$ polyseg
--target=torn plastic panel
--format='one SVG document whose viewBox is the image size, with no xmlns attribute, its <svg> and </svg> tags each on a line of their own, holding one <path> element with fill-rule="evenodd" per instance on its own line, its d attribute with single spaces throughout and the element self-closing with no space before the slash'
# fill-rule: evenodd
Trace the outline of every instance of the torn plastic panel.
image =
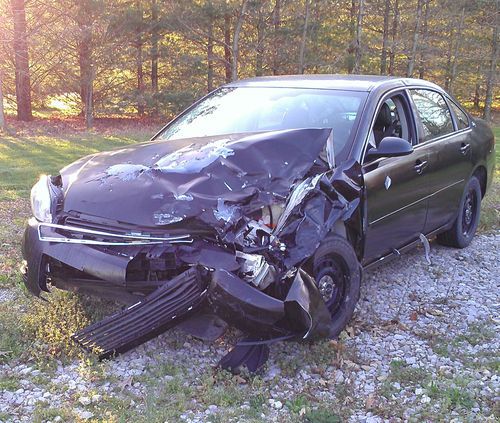
<svg viewBox="0 0 500 423">
<path fill-rule="evenodd" d="M 313 255 L 321 242 L 331 230 L 338 220 L 348 222 L 359 209 L 361 202 L 363 178 L 360 165 L 356 161 L 344 162 L 334 170 L 306 179 L 295 188 L 292 193 L 273 233 L 286 247 L 283 253 L 283 262 L 285 269 L 298 265 Z M 361 233 L 358 220 L 355 224 L 359 233 Z"/>
</svg>

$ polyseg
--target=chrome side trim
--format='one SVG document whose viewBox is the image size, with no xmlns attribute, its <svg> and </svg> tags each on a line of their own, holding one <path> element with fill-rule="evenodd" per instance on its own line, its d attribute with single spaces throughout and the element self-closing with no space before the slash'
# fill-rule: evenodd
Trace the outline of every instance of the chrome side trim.
<svg viewBox="0 0 500 423">
<path fill-rule="evenodd" d="M 369 222 L 369 226 L 376 223 L 401 211 L 418 203 L 434 196 L 445 190 L 450 188 L 465 181 L 466 180 L 462 179 L 460 180 L 455 182 L 449 185 L 438 190 L 437 191 L 422 198 L 413 202 L 387 214 L 371 222 Z"/>
<path fill-rule="evenodd" d="M 191 243 L 194 241 L 189 234 L 176 236 L 162 237 L 153 237 L 129 234 L 118 234 L 95 230 L 63 225 L 48 223 L 39 223 L 37 228 L 39 240 L 47 242 L 69 243 L 89 245 L 151 245 L 167 243 Z M 60 229 L 71 232 L 92 235 L 97 237 L 116 238 L 118 241 L 99 241 L 95 240 L 70 238 L 57 234 L 58 236 L 49 236 L 42 234 L 42 228 Z"/>
</svg>

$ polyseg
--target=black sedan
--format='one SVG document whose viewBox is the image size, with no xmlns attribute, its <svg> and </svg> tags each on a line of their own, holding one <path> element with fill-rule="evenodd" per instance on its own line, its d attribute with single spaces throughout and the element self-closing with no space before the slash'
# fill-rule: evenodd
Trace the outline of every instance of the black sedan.
<svg viewBox="0 0 500 423">
<path fill-rule="evenodd" d="M 176 325 L 204 339 L 216 339 L 228 324 L 239 328 L 245 337 L 220 363 L 233 370 L 243 364 L 255 371 L 267 359 L 268 345 L 279 340 L 336 337 L 348 322 L 358 301 L 362 271 L 434 237 L 442 244 L 462 249 L 470 243 L 478 225 L 481 201 L 491 183 L 494 165 L 494 136 L 486 123 L 469 115 L 454 98 L 435 85 L 421 80 L 368 76 L 317 75 L 258 78 L 227 84 L 201 99 L 163 128 L 150 142 L 86 157 L 62 169 L 59 175 L 41 177 L 31 192 L 33 216 L 27 225 L 23 246 L 26 286 L 35 296 L 54 287 L 122 300 L 127 308 L 73 335 L 78 343 L 104 357 L 124 352 Z"/>
</svg>

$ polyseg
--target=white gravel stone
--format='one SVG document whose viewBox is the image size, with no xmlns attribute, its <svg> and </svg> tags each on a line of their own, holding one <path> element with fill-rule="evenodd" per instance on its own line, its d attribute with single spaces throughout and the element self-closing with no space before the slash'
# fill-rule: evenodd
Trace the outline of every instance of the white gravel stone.
<svg viewBox="0 0 500 423">
<path fill-rule="evenodd" d="M 84 396 L 79 398 L 79 403 L 85 406 L 90 405 L 92 401 L 91 398 Z"/>
<path fill-rule="evenodd" d="M 467 380 L 467 386 L 455 385 L 471 395 L 475 405 L 469 410 L 457 409 L 458 415 L 437 415 L 436 420 L 485 421 L 491 413 L 491 405 L 499 402 L 500 382 L 497 374 L 483 366 L 484 358 L 500 349 L 500 323 L 498 319 L 498 307 L 500 303 L 499 234 L 478 235 L 469 247 L 460 251 L 431 243 L 432 266 L 427 265 L 422 250 L 413 251 L 375 270 L 365 272 L 360 301 L 352 324 L 355 335 L 341 336 L 342 351 L 337 358 L 337 350 L 320 347 L 290 342 L 273 345 L 266 370 L 258 382 L 263 385 L 259 394 L 269 398 L 260 417 L 262 421 L 289 421 L 298 418 L 287 404 L 301 396 L 311 403 L 306 408 L 318 401 L 351 414 L 347 421 L 355 423 L 385 421 L 374 409 L 391 410 L 391 406 L 404 410 L 390 422 L 418 420 L 423 410 L 428 415 L 441 412 L 439 393 L 431 399 L 427 394 L 428 380 L 434 380 L 438 389 L 452 386 L 458 379 Z M 0 373 L 18 381 L 13 390 L 0 392 L 0 412 L 13 417 L 7 423 L 31 422 L 35 406 L 30 399 L 46 398 L 51 407 L 69 407 L 81 420 L 101 417 L 87 410 L 74 409 L 74 401 L 79 406 L 105 403 L 108 396 L 126 399 L 132 409 L 142 413 L 144 402 L 130 400 L 130 395 L 139 398 L 158 394 L 159 390 L 150 386 L 147 379 L 153 375 L 162 384 L 175 379 L 196 391 L 206 382 L 205 378 L 234 341 L 234 335 L 228 335 L 227 341 L 211 344 L 198 341 L 175 329 L 136 349 L 104 364 L 105 380 L 94 379 L 81 370 L 81 363 L 58 364 L 56 370 L 40 370 L 18 362 L 0 365 Z M 219 404 L 208 405 L 202 395 L 189 402 L 181 417 L 183 421 L 204 422 L 214 418 L 212 414 L 223 417 L 227 407 Z M 458 339 L 487 324 L 492 335 L 483 340 L 480 335 L 476 345 Z M 397 365 L 410 372 L 423 372 L 422 380 L 395 379 Z M 157 376 L 149 370 L 159 368 L 167 362 L 174 363 L 180 373 Z M 243 415 L 253 402 L 247 397 L 229 411 Z M 50 381 L 48 386 L 43 386 L 33 377 L 42 374 Z M 368 395 L 373 396 L 373 408 L 365 408 Z M 248 382 L 237 387 L 246 390 L 253 385 Z M 289 364 L 298 362 L 294 371 Z M 387 392 L 387 398 L 381 396 L 380 392 Z M 247 421 L 236 417 L 233 421 Z M 219 388 L 224 383 L 214 382 Z"/>
</svg>

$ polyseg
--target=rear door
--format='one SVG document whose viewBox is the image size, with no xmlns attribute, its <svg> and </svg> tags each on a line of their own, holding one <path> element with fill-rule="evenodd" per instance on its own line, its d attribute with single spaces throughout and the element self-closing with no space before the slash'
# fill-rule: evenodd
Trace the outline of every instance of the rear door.
<svg viewBox="0 0 500 423">
<path fill-rule="evenodd" d="M 452 114 L 449 105 L 441 93 L 430 89 L 419 88 L 409 90 L 416 112 L 419 137 L 419 144 L 416 150 L 425 150 L 428 156 L 428 176 L 429 188 L 428 213 L 425 226 L 424 233 L 428 233 L 449 223 L 455 219 L 465 182 L 473 167 L 471 149 L 469 121 L 467 116 L 457 105 L 453 104 L 452 108 L 456 108 Z"/>
<path fill-rule="evenodd" d="M 427 168 L 428 162 L 428 154 L 424 148 L 402 157 L 383 158 L 364 162 L 363 169 L 366 192 L 365 218 L 367 222 L 365 238 L 364 259 L 365 265 L 387 254 L 416 240 L 424 229 L 427 210 L 428 182 Z M 406 140 L 413 145 L 417 143 L 416 134 L 416 129 L 407 93 L 403 90 L 392 95 L 382 101 L 378 108 L 380 110 L 383 104 L 392 104 L 394 118 L 398 120 L 395 125 L 395 133 L 388 135 L 398 136 Z"/>
</svg>

